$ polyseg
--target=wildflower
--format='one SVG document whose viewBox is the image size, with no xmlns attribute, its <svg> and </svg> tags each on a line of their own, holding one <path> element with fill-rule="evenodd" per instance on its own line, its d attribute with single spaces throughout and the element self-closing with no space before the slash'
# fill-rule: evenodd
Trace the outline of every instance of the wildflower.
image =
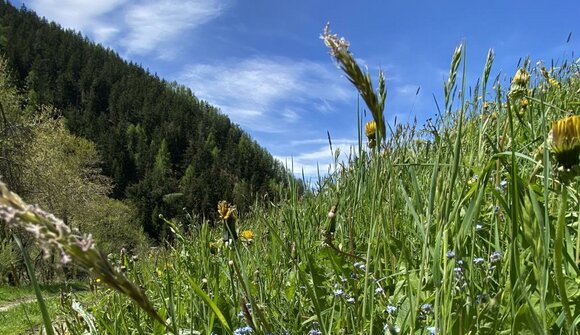
<svg viewBox="0 0 580 335">
<path fill-rule="evenodd" d="M 375 293 L 378 294 L 380 294 L 384 292 L 384 289 L 381 287 L 379 287 L 375 289 Z"/>
<path fill-rule="evenodd" d="M 374 121 L 370 121 L 366 123 L 365 128 L 365 133 L 368 139 L 370 140 L 374 140 L 376 137 L 376 122 Z"/>
<path fill-rule="evenodd" d="M 507 186 L 508 182 L 505 180 L 501 180 L 497 188 L 499 190 L 497 191 L 505 190 Z"/>
<path fill-rule="evenodd" d="M 518 69 L 515 75 L 512 80 L 512 85 L 517 85 L 526 86 L 528 85 L 530 80 L 530 76 L 526 69 L 522 67 L 523 68 Z"/>
<path fill-rule="evenodd" d="M 475 226 L 475 230 L 477 231 L 483 229 L 483 225 L 481 223 L 477 223 Z"/>
<path fill-rule="evenodd" d="M 316 329 L 311 329 L 308 333 L 308 335 L 320 335 L 323 333 L 320 330 Z"/>
<path fill-rule="evenodd" d="M 243 326 L 245 327 L 236 328 L 238 329 L 234 330 L 234 335 L 240 335 L 249 334 L 253 333 L 253 329 L 249 326 Z"/>
<path fill-rule="evenodd" d="M 245 230 L 240 233 L 240 235 L 241 237 L 246 240 L 249 241 L 253 240 L 254 236 L 254 234 L 252 230 Z"/>
<path fill-rule="evenodd" d="M 338 298 L 343 296 L 344 295 L 344 291 L 341 289 L 336 289 L 334 292 L 334 296 Z"/>
<path fill-rule="evenodd" d="M 364 263 L 360 262 L 357 262 L 353 264 L 354 267 L 362 271 L 365 271 L 366 268 Z"/>
<path fill-rule="evenodd" d="M 553 87 L 560 88 L 560 83 L 556 80 L 554 78 L 550 77 L 549 79 L 548 77 L 548 83 Z"/>
<path fill-rule="evenodd" d="M 495 263 L 501 260 L 502 256 L 502 253 L 498 251 L 494 251 L 490 257 L 490 263 Z"/>
<path fill-rule="evenodd" d="M 421 312 L 426 313 L 430 313 L 432 310 L 432 304 L 428 303 L 424 303 L 426 304 L 421 305 Z"/>
<path fill-rule="evenodd" d="M 521 106 L 524 110 L 525 109 L 528 107 L 529 103 L 528 99 L 527 98 L 523 98 L 521 101 Z"/>
<path fill-rule="evenodd" d="M 428 326 L 430 327 L 426 327 L 426 331 L 427 330 L 429 335 L 434 335 L 438 332 L 437 331 L 436 327 L 432 326 Z"/>
<path fill-rule="evenodd" d="M 97 284 L 101 282 L 101 279 L 100 278 L 96 278 L 95 282 L 97 283 Z"/>
<path fill-rule="evenodd" d="M 235 240 L 238 238 L 235 227 L 235 222 L 237 218 L 235 212 L 236 212 L 236 208 L 224 200 L 223 200 L 218 203 L 217 207 L 220 218 L 223 222 L 224 226 L 224 231 L 222 237 L 223 241 L 228 241 L 232 239 Z"/>
<path fill-rule="evenodd" d="M 346 302 L 350 304 L 354 304 L 355 303 L 355 299 L 352 297 L 348 297 L 350 298 L 347 298 Z"/>
<path fill-rule="evenodd" d="M 509 94 L 515 97 L 519 97 L 523 96 L 526 92 L 530 81 L 530 76 L 525 67 L 521 67 L 523 68 L 518 69 L 512 80 Z"/>
<path fill-rule="evenodd" d="M 386 313 L 390 315 L 391 315 L 395 313 L 397 309 L 396 307 L 392 305 L 388 305 L 386 308 Z"/>
<path fill-rule="evenodd" d="M 446 253 L 446 257 L 450 259 L 454 258 L 456 254 L 455 253 L 453 250 L 448 250 Z"/>
<path fill-rule="evenodd" d="M 483 263 L 484 261 L 484 259 L 480 257 L 475 257 L 473 261 L 475 265 L 478 265 Z"/>
<path fill-rule="evenodd" d="M 580 115 L 572 116 L 554 122 L 552 126 L 552 150 L 555 155 L 556 159 L 564 168 L 569 169 L 580 163 L 579 157 L 580 155 Z"/>
</svg>

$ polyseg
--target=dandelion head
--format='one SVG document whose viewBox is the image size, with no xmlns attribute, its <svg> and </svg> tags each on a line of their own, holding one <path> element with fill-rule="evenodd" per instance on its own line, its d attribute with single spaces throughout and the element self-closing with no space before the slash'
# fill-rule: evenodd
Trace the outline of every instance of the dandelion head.
<svg viewBox="0 0 580 335">
<path fill-rule="evenodd" d="M 250 241 L 254 239 L 254 234 L 252 230 L 245 230 L 241 232 L 240 231 L 240 236 L 244 239 L 248 241 Z"/>
<path fill-rule="evenodd" d="M 224 200 L 223 200 L 219 202 L 217 206 L 218 212 L 219 215 L 222 220 L 227 220 L 231 217 L 235 217 L 235 212 L 236 208 L 226 201 Z"/>
<path fill-rule="evenodd" d="M 518 69 L 512 80 L 512 85 L 516 85 L 522 87 L 527 87 L 530 81 L 530 76 L 527 70 L 523 67 L 519 69 Z"/>
<path fill-rule="evenodd" d="M 552 150 L 558 162 L 565 168 L 570 168 L 580 163 L 580 115 L 572 116 L 554 122 L 552 126 Z"/>
<path fill-rule="evenodd" d="M 368 121 L 365 126 L 365 133 L 368 139 L 370 140 L 374 140 L 376 137 L 376 122 L 374 121 Z"/>
</svg>

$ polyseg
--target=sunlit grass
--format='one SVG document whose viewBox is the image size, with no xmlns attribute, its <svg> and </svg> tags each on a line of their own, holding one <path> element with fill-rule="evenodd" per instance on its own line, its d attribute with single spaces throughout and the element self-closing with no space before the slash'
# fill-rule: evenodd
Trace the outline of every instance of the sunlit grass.
<svg viewBox="0 0 580 335">
<path fill-rule="evenodd" d="M 553 153 L 552 123 L 578 113 L 580 85 L 578 62 L 565 62 L 549 69 L 525 61 L 512 80 L 489 82 L 494 58 L 490 50 L 480 81 L 465 76 L 465 51 L 462 46 L 455 49 L 437 116 L 423 125 L 388 124 L 383 118 L 385 97 L 384 78 L 379 74 L 379 93 L 364 91 L 373 87 L 370 75 L 364 74 L 341 38 L 330 35 L 337 44 L 333 54 L 372 112 L 373 120 L 364 120 L 364 112 L 352 116 L 358 120 L 360 145 L 347 164 L 336 161 L 337 171 L 317 183 L 312 193 L 303 195 L 291 180 L 279 203 L 253 207 L 251 215 L 238 219 L 229 203 L 221 201 L 216 210 L 223 222 L 213 228 L 206 220 L 166 221 L 173 233 L 171 242 L 137 257 L 124 253 L 109 256 L 110 263 L 144 292 L 160 317 L 180 334 L 242 334 L 251 332 L 261 334 L 502 334 L 522 333 L 545 334 L 573 333 L 580 322 L 579 248 L 580 210 L 577 163 L 563 165 Z M 122 295 L 98 282 L 80 305 L 86 317 L 78 319 L 78 310 L 63 306 L 61 314 L 73 334 L 80 334 L 92 326 L 107 334 L 166 334 L 169 330 Z M 558 128 L 556 134 L 572 134 L 565 144 L 575 146 L 576 132 Z M 371 133 L 366 121 L 376 122 Z M 363 132 L 372 143 L 363 142 Z"/>
</svg>

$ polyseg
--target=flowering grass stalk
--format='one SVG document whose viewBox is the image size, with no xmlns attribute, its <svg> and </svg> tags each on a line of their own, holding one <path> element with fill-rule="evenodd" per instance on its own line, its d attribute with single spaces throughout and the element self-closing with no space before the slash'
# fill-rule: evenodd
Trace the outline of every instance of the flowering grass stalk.
<svg viewBox="0 0 580 335">
<path fill-rule="evenodd" d="M 135 301 L 140 307 L 161 324 L 165 325 L 165 321 L 159 316 L 143 291 L 114 268 L 104 255 L 95 246 L 90 235 L 80 236 L 74 233 L 64 222 L 53 215 L 44 211 L 37 206 L 27 204 L 17 195 L 9 190 L 5 184 L 0 181 L 0 219 L 8 224 L 8 227 L 20 227 L 33 234 L 47 257 L 52 250 L 59 250 L 61 257 L 61 262 L 66 263 L 73 261 L 86 269 L 114 289 Z"/>
</svg>

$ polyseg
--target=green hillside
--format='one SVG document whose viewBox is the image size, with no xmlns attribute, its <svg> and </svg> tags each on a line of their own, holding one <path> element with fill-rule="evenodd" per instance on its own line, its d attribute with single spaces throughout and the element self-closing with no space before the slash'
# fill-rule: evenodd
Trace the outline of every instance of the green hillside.
<svg viewBox="0 0 580 335">
<path fill-rule="evenodd" d="M 65 116 L 67 128 L 74 134 L 94 142 L 102 160 L 101 168 L 104 174 L 112 179 L 112 196 L 117 199 L 127 199 L 138 207 L 139 221 L 151 237 L 158 238 L 166 234 L 158 214 L 168 217 L 183 217 L 187 213 L 213 218 L 215 205 L 220 199 L 234 199 L 243 213 L 247 210 L 257 196 L 262 199 L 268 194 L 270 200 L 275 200 L 278 186 L 291 178 L 284 167 L 254 141 L 241 129 L 207 102 L 199 100 L 188 88 L 165 81 L 136 64 L 124 61 L 114 51 L 95 44 L 74 31 L 65 31 L 56 24 L 48 22 L 25 8 L 18 10 L 5 1 L 0 1 L 1 53 L 8 60 L 13 82 L 22 94 L 24 107 L 30 109 L 45 105 L 53 106 Z"/>
</svg>

